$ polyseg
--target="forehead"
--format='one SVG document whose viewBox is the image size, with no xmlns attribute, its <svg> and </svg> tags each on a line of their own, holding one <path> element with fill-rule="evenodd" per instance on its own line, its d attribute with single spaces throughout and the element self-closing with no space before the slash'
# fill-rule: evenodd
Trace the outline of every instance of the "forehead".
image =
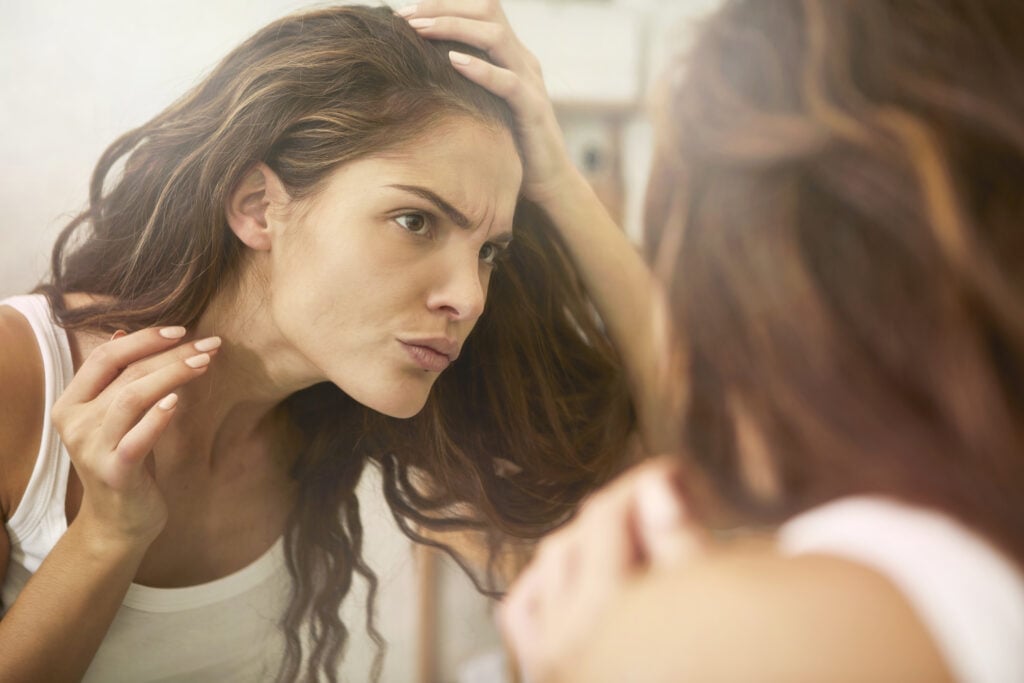
<svg viewBox="0 0 1024 683">
<path fill-rule="evenodd" d="M 518 198 L 522 179 L 522 165 L 511 134 L 505 129 L 465 117 L 446 119 L 441 125 L 431 127 L 408 143 L 396 148 L 349 163 L 338 170 L 326 189 L 343 186 L 348 190 L 357 185 L 367 189 L 400 185 L 424 187 L 445 198 L 475 223 L 498 221 L 510 225 Z"/>
<path fill-rule="evenodd" d="M 376 158 L 398 162 L 415 163 L 436 155 L 467 160 L 491 160 L 498 164 L 513 164 L 521 169 L 521 162 L 511 134 L 508 130 L 501 126 L 468 116 L 453 115 L 441 118 L 427 127 L 410 141 L 381 152 Z"/>
</svg>

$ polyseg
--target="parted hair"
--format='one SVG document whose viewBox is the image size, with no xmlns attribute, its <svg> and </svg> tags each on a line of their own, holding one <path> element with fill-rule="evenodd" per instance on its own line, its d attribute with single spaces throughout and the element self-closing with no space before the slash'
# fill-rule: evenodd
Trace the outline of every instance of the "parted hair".
<svg viewBox="0 0 1024 683">
<path fill-rule="evenodd" d="M 945 511 L 978 531 L 1024 565 L 1024 214 L 1024 41 L 1024 4 L 992 0 L 732 0 L 707 20 L 690 52 L 674 61 L 661 102 L 657 161 L 648 198 L 647 250 L 669 292 L 690 402 L 681 428 L 693 463 L 710 476 L 722 498 L 747 519 L 773 523 L 822 502 L 848 494 L 874 493 Z M 737 452 L 738 407 L 763 436 L 776 486 L 774 492 L 752 491 Z"/>
<path fill-rule="evenodd" d="M 515 242 L 510 256 L 493 275 L 486 308 L 457 362 L 437 380 L 423 412 L 408 420 L 391 419 L 370 411 L 327 382 L 290 395 L 283 407 L 295 436 L 292 471 L 299 493 L 284 538 L 294 594 L 282 624 L 288 645 L 279 680 L 335 680 L 348 633 L 338 613 L 356 574 L 368 582 L 367 630 L 379 647 L 372 674 L 378 678 L 385 647 L 372 619 L 377 578 L 362 558 L 363 531 L 355 488 L 368 462 L 381 468 L 385 497 L 400 527 L 412 539 L 447 549 L 488 593 L 497 590 L 489 573 L 473 569 L 429 531 L 464 530 L 486 539 L 493 559 L 507 546 L 528 542 L 565 521 L 585 494 L 621 470 L 634 417 L 621 365 L 555 231 L 539 208 L 522 199 L 514 216 Z M 352 160 L 402 147 L 447 116 L 469 116 L 486 124 L 514 130 L 507 104 L 453 71 L 446 54 L 452 47 L 484 57 L 468 46 L 425 41 L 387 8 L 346 6 L 295 14 L 270 24 L 235 49 L 189 93 L 148 122 L 113 141 L 94 168 L 88 206 L 63 230 L 53 250 L 50 278 L 37 289 L 47 295 L 59 323 L 67 329 L 134 329 L 165 324 L 190 325 L 199 318 L 216 292 L 236 281 L 244 248 L 225 222 L 225 201 L 255 162 L 268 164 L 295 200 L 314 194 L 333 170 Z M 94 305 L 70 309 L 62 295 L 73 292 L 97 294 Z M 308 627 L 309 645 L 299 634 Z"/>
</svg>

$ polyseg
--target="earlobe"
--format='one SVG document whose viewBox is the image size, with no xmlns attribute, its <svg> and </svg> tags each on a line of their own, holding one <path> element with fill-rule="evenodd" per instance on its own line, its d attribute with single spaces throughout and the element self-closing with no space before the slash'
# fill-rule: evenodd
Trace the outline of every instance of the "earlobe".
<svg viewBox="0 0 1024 683">
<path fill-rule="evenodd" d="M 251 249 L 263 251 L 270 250 L 273 239 L 273 232 L 269 212 L 272 206 L 281 204 L 287 201 L 287 194 L 278 176 L 264 163 L 258 162 L 249 169 L 229 196 L 225 208 L 226 219 L 231 229 L 242 242 Z"/>
</svg>

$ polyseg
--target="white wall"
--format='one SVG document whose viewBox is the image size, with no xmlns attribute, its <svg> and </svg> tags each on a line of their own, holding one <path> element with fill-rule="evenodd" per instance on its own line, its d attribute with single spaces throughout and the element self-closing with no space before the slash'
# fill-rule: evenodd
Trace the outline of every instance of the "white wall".
<svg viewBox="0 0 1024 683">
<path fill-rule="evenodd" d="M 244 0 L 179 0 L 169 3 L 147 0 L 57 1 L 1 0 L 0 5 L 0 240 L 0 296 L 29 288 L 47 271 L 49 247 L 58 231 L 86 201 L 91 170 L 102 151 L 118 135 L 150 118 L 181 94 L 234 45 L 267 22 L 306 3 L 290 0 L 251 2 Z"/>
</svg>

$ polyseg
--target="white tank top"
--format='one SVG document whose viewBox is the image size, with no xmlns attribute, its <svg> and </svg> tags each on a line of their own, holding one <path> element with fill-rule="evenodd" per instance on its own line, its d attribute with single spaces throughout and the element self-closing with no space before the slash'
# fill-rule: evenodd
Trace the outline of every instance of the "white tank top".
<svg viewBox="0 0 1024 683">
<path fill-rule="evenodd" d="M 954 677 L 961 683 L 1024 683 L 1024 571 L 985 539 L 947 515 L 880 497 L 858 496 L 833 501 L 797 516 L 779 528 L 778 547 L 783 554 L 824 554 L 838 556 L 864 565 L 884 575 L 904 595 L 928 631 Z"/>
<path fill-rule="evenodd" d="M 107 634 L 83 680 L 88 683 L 171 681 L 190 682 L 249 682 L 274 680 L 285 646 L 278 624 L 289 600 L 290 580 L 284 561 L 283 543 L 280 539 L 268 552 L 246 567 L 230 575 L 202 585 L 170 589 L 159 589 L 132 584 Z M 25 295 L 0 301 L 20 312 L 30 322 L 42 354 L 45 378 L 45 412 L 40 450 L 22 501 L 5 525 L 11 542 L 11 556 L 2 587 L 2 608 L 5 612 L 67 528 L 65 506 L 70 458 L 50 420 L 51 407 L 73 377 L 73 364 L 66 332 L 51 321 L 49 305 L 43 295 Z"/>
</svg>

